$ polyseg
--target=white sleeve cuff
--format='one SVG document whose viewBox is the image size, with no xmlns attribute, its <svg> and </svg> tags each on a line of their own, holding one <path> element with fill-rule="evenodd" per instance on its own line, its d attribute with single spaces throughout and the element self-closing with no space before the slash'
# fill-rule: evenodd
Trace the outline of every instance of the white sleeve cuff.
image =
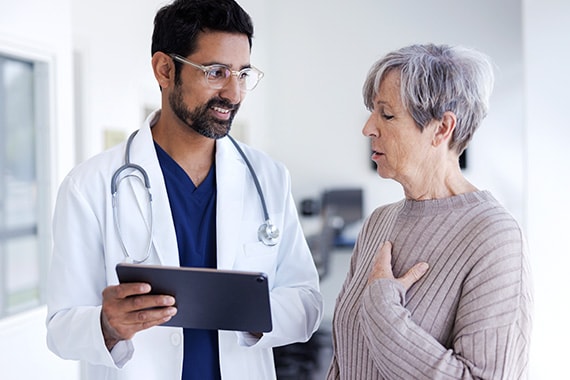
<svg viewBox="0 0 570 380">
<path fill-rule="evenodd" d="M 110 353 L 115 363 L 118 368 L 122 368 L 132 357 L 134 352 L 134 347 L 131 340 L 122 340 L 117 343 L 113 348 Z"/>
<path fill-rule="evenodd" d="M 248 332 L 237 332 L 238 339 L 238 343 L 240 346 L 249 347 L 254 345 L 258 343 L 261 339 L 252 334 Z"/>
</svg>

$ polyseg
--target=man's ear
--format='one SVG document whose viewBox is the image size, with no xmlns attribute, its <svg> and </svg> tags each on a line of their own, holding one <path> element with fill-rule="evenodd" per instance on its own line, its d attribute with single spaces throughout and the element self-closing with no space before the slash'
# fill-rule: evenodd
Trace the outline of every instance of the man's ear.
<svg viewBox="0 0 570 380">
<path fill-rule="evenodd" d="M 162 89 L 169 87 L 170 85 L 174 83 L 175 70 L 174 65 L 172 58 L 168 55 L 162 52 L 156 52 L 152 57 L 151 62 L 155 78 Z"/>
<path fill-rule="evenodd" d="M 432 143 L 435 147 L 445 142 L 449 143 L 450 141 L 457 122 L 457 118 L 455 114 L 450 111 L 446 111 L 443 115 L 442 119 L 437 124 Z"/>
</svg>

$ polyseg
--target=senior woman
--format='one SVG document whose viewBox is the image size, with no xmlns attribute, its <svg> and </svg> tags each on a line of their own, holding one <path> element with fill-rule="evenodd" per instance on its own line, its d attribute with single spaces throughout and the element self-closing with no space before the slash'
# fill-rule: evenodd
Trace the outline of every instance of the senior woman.
<svg viewBox="0 0 570 380">
<path fill-rule="evenodd" d="M 327 379 L 518 379 L 526 377 L 528 362 L 531 300 L 525 242 L 519 225 L 488 191 L 480 190 L 463 176 L 457 160 L 486 115 L 493 82 L 493 71 L 488 59 L 480 53 L 466 48 L 430 45 L 413 45 L 390 53 L 373 65 L 363 87 L 364 103 L 371 113 L 362 133 L 371 139 L 372 155 L 380 177 L 393 179 L 402 185 L 406 199 L 377 209 L 366 219 L 355 245 L 348 274 L 336 302 L 333 324 L 334 353 Z"/>
</svg>

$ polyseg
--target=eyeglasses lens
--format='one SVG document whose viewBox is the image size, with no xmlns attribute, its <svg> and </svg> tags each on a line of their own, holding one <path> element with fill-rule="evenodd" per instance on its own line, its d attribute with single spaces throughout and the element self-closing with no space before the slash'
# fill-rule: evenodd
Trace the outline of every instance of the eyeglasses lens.
<svg viewBox="0 0 570 380">
<path fill-rule="evenodd" d="M 215 65 L 210 67 L 206 73 L 206 78 L 211 88 L 220 89 L 224 87 L 229 81 L 231 76 L 235 75 L 239 82 L 241 88 L 248 91 L 254 89 L 261 77 L 260 73 L 256 70 L 252 68 L 246 68 L 238 72 L 233 72 L 227 67 L 221 65 L 219 66 Z"/>
</svg>

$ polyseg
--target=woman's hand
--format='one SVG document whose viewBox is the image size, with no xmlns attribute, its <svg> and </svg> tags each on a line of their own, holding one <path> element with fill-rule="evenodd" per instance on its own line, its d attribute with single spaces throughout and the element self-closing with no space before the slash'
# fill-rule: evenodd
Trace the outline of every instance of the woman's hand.
<svg viewBox="0 0 570 380">
<path fill-rule="evenodd" d="M 400 278 L 394 278 L 391 262 L 392 254 L 391 256 L 392 246 L 390 242 L 384 242 L 379 249 L 373 261 L 373 266 L 368 279 L 368 286 L 374 281 L 382 278 L 389 279 L 393 279 L 401 283 L 405 287 L 406 291 L 426 273 L 429 267 L 427 263 L 423 262 L 418 263 L 413 266 Z"/>
</svg>

